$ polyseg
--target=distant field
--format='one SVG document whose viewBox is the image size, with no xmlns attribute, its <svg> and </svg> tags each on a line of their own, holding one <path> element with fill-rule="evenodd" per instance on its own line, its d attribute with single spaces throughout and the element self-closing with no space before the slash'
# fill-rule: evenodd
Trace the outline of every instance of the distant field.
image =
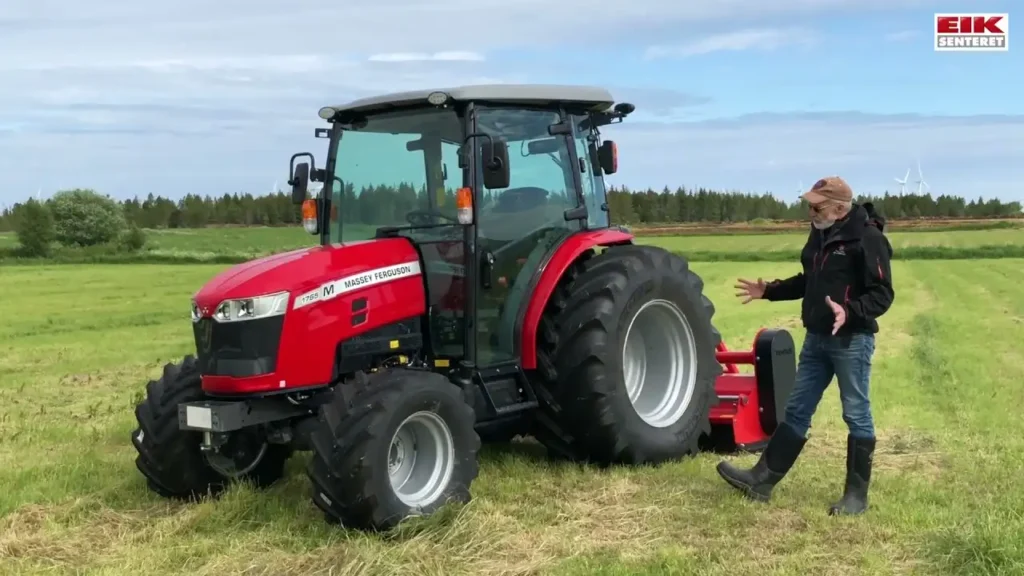
<svg viewBox="0 0 1024 576">
<path fill-rule="evenodd" d="M 173 258 L 177 256 L 200 259 L 221 256 L 237 259 L 244 259 L 316 244 L 319 240 L 297 227 L 226 227 L 222 228 L 146 230 L 148 239 L 145 251 L 152 254 Z M 774 253 L 793 253 L 802 247 L 807 237 L 806 229 L 795 232 L 762 234 L 649 236 L 641 234 L 637 236 L 637 242 L 659 246 L 704 260 L 726 255 L 740 256 L 749 255 L 752 260 Z M 1024 227 L 980 230 L 891 232 L 886 233 L 896 250 L 935 249 L 960 250 L 982 248 L 1024 248 Z M 2 233 L 0 237 L 0 250 L 14 248 L 17 244 L 17 238 L 11 233 Z"/>
<path fill-rule="evenodd" d="M 142 259 L 153 261 L 209 261 L 232 262 L 316 244 L 318 240 L 297 227 L 227 227 L 223 228 L 147 230 L 148 240 Z M 932 259 L 939 258 L 1024 257 L 1024 228 L 1012 227 L 980 230 L 889 232 L 888 236 L 897 252 L 897 258 Z M 638 234 L 637 242 L 656 245 L 684 254 L 696 261 L 737 260 L 788 260 L 798 252 L 808 236 L 805 228 L 796 232 L 755 234 L 651 236 Z M 16 245 L 16 237 L 4 233 L 0 238 L 0 250 L 12 250 Z M 100 254 L 95 261 L 119 260 L 123 255 L 107 257 Z"/>
<path fill-rule="evenodd" d="M 157 254 L 184 255 L 208 258 L 220 255 L 246 258 L 315 244 L 317 240 L 300 229 L 290 228 L 226 228 L 216 229 L 153 231 L 150 235 L 149 250 Z M 806 231 L 782 234 L 743 235 L 639 236 L 637 242 L 656 245 L 691 256 L 695 260 L 713 260 L 724 259 L 747 260 L 772 259 L 773 255 L 783 257 L 799 251 L 807 237 Z M 1010 229 L 978 230 L 947 232 L 891 232 L 889 236 L 895 249 L 928 249 L 946 252 L 969 249 L 990 248 L 988 256 L 996 257 L 1000 250 L 1008 247 L 1022 253 L 1009 255 L 1024 256 L 1024 228 Z"/>
<path fill-rule="evenodd" d="M 723 224 L 697 223 L 643 225 L 636 228 L 637 234 L 650 235 L 683 235 L 704 234 L 727 235 L 735 234 L 782 233 L 806 230 L 807 222 L 795 221 L 772 221 L 760 219 L 754 221 Z M 888 228 L 893 231 L 917 232 L 924 231 L 949 231 L 1018 228 L 1024 227 L 1024 219 L 1016 218 L 994 219 L 974 219 L 935 218 L 931 219 L 897 220 L 888 223 Z"/>
<path fill-rule="evenodd" d="M 724 485 L 713 469 L 719 457 L 709 454 L 656 468 L 598 469 L 544 461 L 532 442 L 485 450 L 472 504 L 383 537 L 327 526 L 309 498 L 302 453 L 293 459 L 286 480 L 262 494 L 240 487 L 216 502 L 187 505 L 168 502 L 150 493 L 132 461 L 133 406 L 162 365 L 193 351 L 187 304 L 190 293 L 225 266 L 112 265 L 4 266 L 0 274 L 0 446 L 0 574 L 219 575 L 623 576 L 771 574 L 777 576 L 907 574 L 1024 574 L 1024 421 L 1019 412 L 1024 400 L 1024 299 L 1024 259 L 895 262 L 896 305 L 882 320 L 874 368 L 872 395 L 879 435 L 870 513 L 858 519 L 827 518 L 825 506 L 842 491 L 845 432 L 835 387 L 828 390 L 803 457 L 767 506 L 746 502 Z M 745 346 L 759 326 L 788 326 L 799 343 L 798 302 L 741 306 L 733 295 L 734 278 L 792 274 L 797 265 L 765 263 L 695 263 L 717 308 L 715 322 L 733 347 Z M 205 249 L 198 239 L 215 240 L 216 236 L 177 234 L 186 249 Z M 249 239 L 233 240 L 244 250 Z"/>
<path fill-rule="evenodd" d="M 318 239 L 297 228 L 212 228 L 208 229 L 147 231 L 149 242 L 154 250 L 193 252 L 257 253 L 266 251 L 288 249 L 317 244 Z M 799 249 L 808 237 L 805 231 L 782 234 L 712 236 L 712 235 L 639 237 L 641 242 L 665 247 L 672 250 L 713 251 L 729 252 L 759 250 L 784 250 Z M 888 234 L 895 248 L 922 246 L 968 247 L 987 245 L 1024 245 L 1024 228 L 946 232 L 892 232 Z"/>
<path fill-rule="evenodd" d="M 714 252 L 789 251 L 801 249 L 809 236 L 806 230 L 801 232 L 781 234 L 714 236 L 673 236 L 641 237 L 639 241 L 677 251 Z M 997 246 L 1024 245 L 1024 229 L 1012 229 L 930 232 L 889 232 L 887 235 L 895 250 L 916 247 L 934 247 L 965 248 L 983 246 Z"/>
</svg>

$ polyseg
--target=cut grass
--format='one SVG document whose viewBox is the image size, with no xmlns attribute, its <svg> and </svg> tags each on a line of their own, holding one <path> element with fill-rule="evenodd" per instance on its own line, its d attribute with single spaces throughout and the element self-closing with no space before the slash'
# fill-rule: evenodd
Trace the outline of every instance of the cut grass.
<svg viewBox="0 0 1024 576">
<path fill-rule="evenodd" d="M 261 494 L 240 486 L 218 501 L 187 505 L 164 501 L 148 491 L 132 460 L 133 406 L 162 364 L 193 351 L 187 317 L 188 296 L 223 266 L 5 266 L 0 278 L 0 425 L 0 573 L 176 574 L 494 574 L 1012 574 L 1024 572 L 1024 479 L 1024 421 L 1019 414 L 1024 376 L 1024 306 L 1019 297 L 1024 260 L 895 262 L 896 305 L 882 320 L 871 392 L 880 437 L 870 514 L 860 518 L 827 518 L 826 506 L 842 490 L 845 432 L 834 386 L 818 411 L 807 452 L 767 506 L 744 501 L 718 479 L 711 454 L 655 468 L 601 470 L 545 461 L 531 442 L 485 450 L 472 504 L 412 523 L 389 535 L 366 535 L 327 526 L 310 501 L 301 454 L 292 460 L 286 481 Z M 705 263 L 696 265 L 718 310 L 715 321 L 733 347 L 744 347 L 760 326 L 787 326 L 801 343 L 797 302 L 739 306 L 731 289 L 736 276 L 769 277 L 794 273 L 796 265 Z"/>
</svg>

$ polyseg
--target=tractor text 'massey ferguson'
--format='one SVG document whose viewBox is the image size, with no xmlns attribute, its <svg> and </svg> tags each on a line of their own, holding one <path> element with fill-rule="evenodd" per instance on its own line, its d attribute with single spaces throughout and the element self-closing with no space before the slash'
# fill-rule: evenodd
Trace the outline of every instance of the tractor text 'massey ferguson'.
<svg viewBox="0 0 1024 576">
<path fill-rule="evenodd" d="M 331 299 L 343 293 L 356 289 L 409 276 L 419 275 L 421 271 L 419 261 L 411 261 L 406 263 L 384 267 L 325 283 L 316 289 L 296 297 L 294 302 L 293 309 L 297 309 L 311 304 Z"/>
<path fill-rule="evenodd" d="M 935 43 L 934 47 L 936 51 L 1009 51 L 1009 14 L 985 13 L 983 14 L 935 14 Z"/>
</svg>

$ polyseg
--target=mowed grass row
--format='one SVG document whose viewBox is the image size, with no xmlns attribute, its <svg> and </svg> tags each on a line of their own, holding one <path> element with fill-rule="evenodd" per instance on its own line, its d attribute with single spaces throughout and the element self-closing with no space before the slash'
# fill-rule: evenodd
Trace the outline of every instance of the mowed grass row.
<svg viewBox="0 0 1024 576">
<path fill-rule="evenodd" d="M 1024 422 L 1018 410 L 1024 401 L 1024 303 L 1019 297 L 1024 277 L 1024 260 L 895 262 L 896 305 L 881 322 L 872 393 L 879 434 L 871 512 L 861 518 L 828 518 L 825 507 L 842 489 L 845 434 L 835 387 L 827 392 L 805 454 L 768 506 L 744 501 L 723 484 L 713 469 L 719 457 L 709 454 L 655 468 L 601 470 L 545 461 L 531 442 L 485 452 L 472 504 L 379 537 L 328 526 L 309 500 L 303 454 L 294 457 L 286 480 L 262 494 L 239 486 L 219 501 L 188 505 L 167 502 L 150 493 L 135 468 L 129 434 L 135 424 L 132 411 L 148 379 L 158 376 L 161 365 L 192 351 L 187 301 L 190 294 L 222 266 L 58 266 L 4 267 L 0 281 L 0 447 L 0 573 L 257 575 L 468 574 L 642 575 L 667 574 L 1016 574 L 1024 572 L 1024 478 Z M 739 306 L 731 288 L 736 276 L 765 277 L 795 273 L 796 265 L 703 263 L 695 265 L 717 307 L 715 322 L 733 347 L 746 346 L 759 326 L 787 326 L 801 343 L 797 302 Z M 745 465 L 755 456 L 736 456 Z"/>
<path fill-rule="evenodd" d="M 150 243 L 155 250 L 190 252 L 259 253 L 315 245 L 319 241 L 300 228 L 260 228 L 234 228 L 148 231 Z M 800 250 L 807 237 L 806 233 L 765 235 L 638 237 L 639 241 L 676 250 L 699 252 L 726 252 L 783 251 Z M 894 232 L 888 235 L 895 248 L 943 246 L 959 248 L 992 245 L 1024 245 L 1024 228 L 1014 229 L 980 230 L 948 232 Z"/>
<path fill-rule="evenodd" d="M 253 227 L 249 228 L 225 228 L 149 230 L 147 245 L 141 254 L 124 254 L 102 247 L 84 251 L 57 250 L 55 261 L 89 262 L 164 263 L 233 263 L 269 254 L 317 244 L 318 240 L 298 227 Z M 1003 229 L 921 232 L 888 232 L 898 259 L 962 259 L 1024 257 L 1024 227 Z M 795 259 L 807 238 L 806 232 L 740 235 L 638 236 L 637 242 L 661 246 L 684 255 L 693 261 L 789 261 Z M 16 245 L 16 238 L 9 234 L 0 236 L 0 262 L 18 263 L 10 254 Z"/>
</svg>

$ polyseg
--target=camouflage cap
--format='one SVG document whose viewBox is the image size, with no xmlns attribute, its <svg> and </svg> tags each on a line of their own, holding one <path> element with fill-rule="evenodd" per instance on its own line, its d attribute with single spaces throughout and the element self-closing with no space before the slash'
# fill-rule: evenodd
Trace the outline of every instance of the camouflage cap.
<svg viewBox="0 0 1024 576">
<path fill-rule="evenodd" d="M 819 180 L 806 192 L 801 197 L 813 205 L 827 201 L 844 202 L 849 202 L 853 200 L 853 195 L 851 187 L 841 178 L 837 176 L 831 176 Z"/>
</svg>

